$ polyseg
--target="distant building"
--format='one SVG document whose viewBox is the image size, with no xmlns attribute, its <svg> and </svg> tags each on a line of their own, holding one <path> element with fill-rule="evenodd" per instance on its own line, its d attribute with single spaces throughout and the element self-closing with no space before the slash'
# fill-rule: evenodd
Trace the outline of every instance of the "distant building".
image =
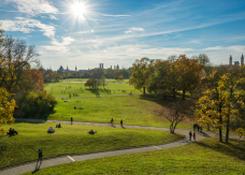
<svg viewBox="0 0 245 175">
<path fill-rule="evenodd" d="M 99 66 L 100 69 L 104 69 L 104 64 L 102 63 L 100 63 Z"/>
<path fill-rule="evenodd" d="M 242 53 L 241 60 L 241 66 L 244 66 L 244 55 Z"/>
<path fill-rule="evenodd" d="M 239 66 L 239 61 L 234 61 L 234 65 L 237 66 Z"/>
<path fill-rule="evenodd" d="M 230 55 L 229 60 L 229 65 L 232 66 L 232 65 L 239 66 L 239 65 L 244 66 L 244 56 L 242 53 L 240 60 L 240 62 L 236 60 L 237 61 L 233 61 L 233 59 L 232 55 Z"/>
<path fill-rule="evenodd" d="M 233 63 L 233 59 L 231 55 L 230 54 L 229 63 L 230 67 Z"/>
<path fill-rule="evenodd" d="M 60 72 L 64 72 L 64 70 L 63 66 L 60 66 L 58 70 L 56 71 Z"/>
</svg>

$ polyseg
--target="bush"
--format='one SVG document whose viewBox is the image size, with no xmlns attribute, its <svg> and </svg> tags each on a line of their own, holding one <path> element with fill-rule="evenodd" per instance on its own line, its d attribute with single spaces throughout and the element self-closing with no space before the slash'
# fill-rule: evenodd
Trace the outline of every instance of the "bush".
<svg viewBox="0 0 245 175">
<path fill-rule="evenodd" d="M 16 117 L 24 118 L 22 117 L 29 118 L 38 118 L 47 119 L 48 115 L 54 112 L 54 108 L 56 104 L 56 102 L 54 98 L 50 95 L 45 92 L 46 91 L 40 92 L 32 92 L 34 91 L 30 92 L 25 96 L 22 102 L 18 107 L 16 111 Z"/>
</svg>

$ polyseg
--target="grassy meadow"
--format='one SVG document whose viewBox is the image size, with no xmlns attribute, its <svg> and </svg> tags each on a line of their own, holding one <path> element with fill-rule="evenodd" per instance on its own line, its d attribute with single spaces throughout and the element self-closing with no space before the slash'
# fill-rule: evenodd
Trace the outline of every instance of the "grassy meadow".
<svg viewBox="0 0 245 175">
<path fill-rule="evenodd" d="M 5 125 L 4 128 L 6 132 L 9 127 L 15 128 L 19 133 L 19 135 L 13 137 L 9 137 L 5 135 L 0 135 L 0 168 L 12 166 L 37 159 L 37 152 L 38 148 L 42 148 L 45 159 L 46 158 L 54 157 L 66 154 L 81 154 L 88 153 L 122 149 L 126 148 L 137 147 L 148 145 L 163 144 L 175 141 L 181 138 L 180 136 L 170 134 L 166 132 L 148 130 L 115 128 L 107 127 L 101 127 L 77 125 L 62 125 L 62 128 L 56 130 L 55 134 L 48 134 L 47 131 L 48 127 L 55 126 L 55 123 L 35 124 L 18 123 L 11 125 Z M 92 129 L 96 130 L 97 134 L 89 136 L 88 131 Z"/>
<path fill-rule="evenodd" d="M 106 90 L 101 90 L 98 92 L 92 92 L 84 87 L 84 83 L 86 82 L 86 79 L 70 79 L 55 83 L 51 83 L 46 85 L 46 90 L 53 95 L 56 99 L 58 103 L 55 109 L 55 113 L 49 116 L 49 119 L 70 120 L 70 117 L 77 121 L 105 122 L 109 122 L 111 118 L 114 118 L 115 122 L 119 123 L 122 118 L 125 124 L 150 126 L 169 127 L 169 122 L 165 118 L 158 115 L 158 111 L 161 109 L 161 105 L 155 102 L 141 98 L 141 92 L 137 90 L 133 87 L 129 85 L 128 80 L 121 81 L 113 80 L 107 80 Z M 190 125 L 183 123 L 180 127 L 187 127 Z"/>
<path fill-rule="evenodd" d="M 134 154 L 108 158 L 94 160 L 90 160 L 85 162 L 80 162 L 44 169 L 38 172 L 37 175 L 75 175 L 79 174 L 88 175 L 98 175 L 96 174 L 105 175 L 140 175 L 191 175 L 243 175 L 245 172 L 245 142 L 238 142 L 232 141 L 229 145 L 225 145 L 212 140 L 206 140 L 199 143 L 193 143 L 193 144 L 166 150 Z"/>
</svg>

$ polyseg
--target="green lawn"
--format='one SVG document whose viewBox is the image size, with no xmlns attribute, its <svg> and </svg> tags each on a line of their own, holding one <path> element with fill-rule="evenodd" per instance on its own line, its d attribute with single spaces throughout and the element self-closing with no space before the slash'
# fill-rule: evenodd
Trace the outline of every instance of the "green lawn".
<svg viewBox="0 0 245 175">
<path fill-rule="evenodd" d="M 154 175 L 243 175 L 245 172 L 245 142 L 241 143 L 234 142 L 228 145 L 220 144 L 210 140 L 205 141 L 197 144 L 193 144 L 167 150 L 136 154 L 127 155 L 109 158 L 95 160 L 91 160 L 84 162 L 79 162 L 45 169 L 38 172 L 37 175 L 75 175 L 79 174 L 88 175 L 93 175 L 97 174 L 104 175 Z"/>
<path fill-rule="evenodd" d="M 171 135 L 166 132 L 147 130 L 114 128 L 77 125 L 63 125 L 62 129 L 57 129 L 55 134 L 50 135 L 46 132 L 49 126 L 55 126 L 55 123 L 35 124 L 18 123 L 10 126 L 4 126 L 5 132 L 10 127 L 15 128 L 19 133 L 19 135 L 14 137 L 9 137 L 0 135 L 0 168 L 11 166 L 29 161 L 35 160 L 37 156 L 37 149 L 41 147 L 43 150 L 44 158 L 55 157 L 59 155 L 70 154 L 79 154 L 112 150 L 115 150 L 132 147 L 137 147 L 145 145 L 162 144 L 175 141 L 182 137 L 175 135 Z M 87 133 L 91 128 L 97 131 L 97 135 L 90 135 Z"/>
<path fill-rule="evenodd" d="M 100 92 L 99 98 L 95 93 L 85 89 L 84 84 L 87 81 L 84 79 L 71 79 L 69 80 L 64 80 L 60 82 L 56 83 L 46 84 L 46 90 L 54 96 L 58 102 L 55 113 L 49 116 L 49 119 L 70 120 L 70 117 L 72 117 L 77 121 L 105 122 L 109 122 L 111 118 L 115 118 L 115 122 L 119 122 L 122 118 L 124 120 L 125 124 L 136 125 L 169 127 L 169 123 L 164 117 L 157 115 L 162 106 L 155 102 L 143 99 L 140 96 L 141 92 L 137 90 L 133 87 L 129 85 L 128 80 L 121 81 L 111 80 L 107 80 L 106 90 Z M 187 127 L 190 125 L 188 123 L 184 123 L 179 127 Z"/>
</svg>

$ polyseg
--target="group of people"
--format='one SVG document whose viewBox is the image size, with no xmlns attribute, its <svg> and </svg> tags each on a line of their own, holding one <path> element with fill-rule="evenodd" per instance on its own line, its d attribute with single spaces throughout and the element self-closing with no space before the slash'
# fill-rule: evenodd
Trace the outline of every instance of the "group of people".
<svg viewBox="0 0 245 175">
<path fill-rule="evenodd" d="M 202 133 L 202 127 L 199 125 L 195 123 L 194 125 L 193 123 L 193 129 L 194 131 L 198 131 L 198 132 Z"/>
<path fill-rule="evenodd" d="M 11 137 L 19 134 L 18 133 L 14 128 L 9 128 L 8 132 L 7 133 L 8 136 Z"/>
<path fill-rule="evenodd" d="M 112 127 L 115 127 L 114 123 L 114 119 L 112 117 L 110 123 Z M 120 120 L 120 125 L 123 129 L 124 127 L 125 129 L 124 124 L 123 120 Z"/>
<path fill-rule="evenodd" d="M 199 124 L 195 123 L 194 125 L 193 123 L 193 131 L 190 131 L 189 134 L 189 141 L 193 141 L 191 140 L 196 141 L 196 130 L 199 134 L 200 132 L 203 136 L 205 133 L 204 133 L 202 128 Z"/>
<path fill-rule="evenodd" d="M 56 128 L 61 128 L 61 124 L 59 122 L 57 125 L 56 123 Z"/>
</svg>

